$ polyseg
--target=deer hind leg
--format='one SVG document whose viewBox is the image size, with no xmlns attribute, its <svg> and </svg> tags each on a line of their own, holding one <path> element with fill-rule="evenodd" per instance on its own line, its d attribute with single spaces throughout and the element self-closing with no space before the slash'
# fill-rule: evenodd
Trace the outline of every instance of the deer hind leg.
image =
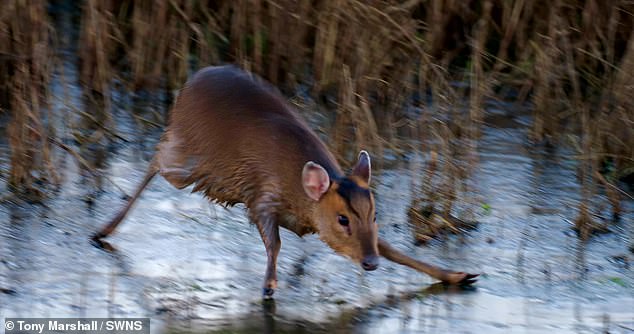
<svg viewBox="0 0 634 334">
<path fill-rule="evenodd" d="M 130 210 L 143 191 L 158 172 L 177 188 L 181 189 L 189 185 L 188 180 L 191 180 L 191 169 L 186 168 L 187 165 L 182 162 L 187 161 L 183 152 L 181 142 L 172 134 L 168 132 L 164 135 L 164 140 L 157 146 L 157 152 L 150 165 L 144 179 L 133 195 L 128 201 L 126 205 L 112 220 L 97 233 L 93 236 L 92 240 L 97 241 L 111 234 L 122 221 Z"/>
<path fill-rule="evenodd" d="M 157 173 L 158 169 L 154 159 L 150 164 L 150 165 L 146 174 L 141 184 L 139 185 L 134 194 L 128 201 L 125 207 L 105 226 L 97 233 L 91 238 L 96 241 L 97 241 L 110 235 L 122 221 L 133 206 L 136 201 L 140 196 L 143 191 Z"/>
<path fill-rule="evenodd" d="M 183 189 L 192 183 L 192 174 L 196 163 L 192 157 L 188 157 L 183 146 L 182 141 L 171 132 L 167 132 L 158 147 L 158 152 L 156 156 L 157 165 L 159 174 L 165 178 L 168 182 L 178 189 Z"/>
</svg>

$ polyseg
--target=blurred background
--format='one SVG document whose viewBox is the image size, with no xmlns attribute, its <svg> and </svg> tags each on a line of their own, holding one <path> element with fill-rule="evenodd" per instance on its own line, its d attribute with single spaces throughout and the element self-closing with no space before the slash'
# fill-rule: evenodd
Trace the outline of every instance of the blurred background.
<svg viewBox="0 0 634 334">
<path fill-rule="evenodd" d="M 169 331 L 200 330 L 313 332 L 317 330 L 482 332 L 544 331 L 633 333 L 634 329 L 634 276 L 630 268 L 634 250 L 634 2 L 622 0 L 486 1 L 362 1 L 350 0 L 118 1 L 6 0 L 0 13 L 0 316 L 148 315 Z M 370 151 L 377 176 L 375 186 L 381 234 L 416 256 L 447 266 L 484 274 L 477 289 L 452 291 L 433 285 L 427 277 L 387 263 L 375 274 L 362 274 L 354 264 L 333 254 L 316 240 L 283 235 L 277 310 L 263 309 L 259 303 L 259 284 L 264 271 L 264 249 L 240 208 L 225 209 L 208 204 L 202 197 L 172 190 L 164 180 L 155 181 L 113 240 L 119 251 L 111 255 L 89 246 L 88 236 L 115 213 L 140 180 L 163 130 L 173 99 L 189 76 L 204 66 L 233 63 L 275 84 L 324 140 L 344 166 L 350 166 L 360 148 Z"/>
</svg>

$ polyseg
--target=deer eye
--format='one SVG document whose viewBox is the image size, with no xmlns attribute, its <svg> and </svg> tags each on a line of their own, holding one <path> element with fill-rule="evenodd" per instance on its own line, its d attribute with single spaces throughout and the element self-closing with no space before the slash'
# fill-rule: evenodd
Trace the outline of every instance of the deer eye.
<svg viewBox="0 0 634 334">
<path fill-rule="evenodd" d="M 337 218 L 338 222 L 343 226 L 347 226 L 349 225 L 349 221 L 348 217 L 347 217 L 343 215 L 338 215 Z"/>
</svg>

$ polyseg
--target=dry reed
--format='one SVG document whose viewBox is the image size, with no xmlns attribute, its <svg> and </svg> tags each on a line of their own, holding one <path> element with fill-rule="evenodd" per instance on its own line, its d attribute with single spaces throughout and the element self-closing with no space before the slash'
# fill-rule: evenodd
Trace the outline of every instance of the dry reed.
<svg viewBox="0 0 634 334">
<path fill-rule="evenodd" d="M 358 148 L 370 149 L 380 157 L 385 149 L 401 154 L 411 147 L 411 137 L 414 132 L 421 152 L 433 152 L 415 204 L 429 203 L 447 218 L 454 212 L 454 202 L 469 190 L 464 185 L 477 161 L 477 145 L 488 100 L 511 98 L 519 103 L 530 102 L 534 111 L 530 134 L 535 145 L 570 144 L 578 150 L 582 199 L 577 227 L 594 226 L 592 217 L 598 214 L 597 194 L 606 194 L 615 218 L 621 213 L 620 200 L 627 195 L 617 181 L 634 174 L 634 114 L 634 78 L 634 4 L 627 0 L 483 1 L 383 1 L 341 0 L 305 1 L 277 0 L 199 1 L 170 0 L 104 1 L 87 0 L 82 7 L 78 57 L 85 107 L 97 111 L 83 114 L 73 128 L 81 146 L 117 139 L 111 96 L 116 82 L 133 92 L 163 90 L 170 94 L 182 84 L 194 68 L 231 61 L 266 78 L 287 92 L 309 91 L 315 101 L 336 104 L 327 111 L 334 123 L 330 145 L 346 162 Z M 55 175 L 50 151 L 46 93 L 52 70 L 51 28 L 46 14 L 47 1 L 11 1 L 5 4 L 0 21 L 0 107 L 11 111 L 12 185 L 33 189 L 35 180 Z"/>
<path fill-rule="evenodd" d="M 2 96 L 6 98 L 0 104 L 10 110 L 11 119 L 7 129 L 11 151 L 11 163 L 8 183 L 10 188 L 32 200 L 39 200 L 42 196 L 42 188 L 48 184 L 55 184 L 57 180 L 50 144 L 47 139 L 52 132 L 49 122 L 52 116 L 49 110 L 48 93 L 52 70 L 50 61 L 53 51 L 51 47 L 51 30 L 46 9 L 46 1 L 30 0 L 32 1 L 10 1 L 4 4 L 0 19 L 0 30 L 2 34 L 0 46 L 0 54 L 3 58 L 0 72 L 3 76 Z"/>
</svg>

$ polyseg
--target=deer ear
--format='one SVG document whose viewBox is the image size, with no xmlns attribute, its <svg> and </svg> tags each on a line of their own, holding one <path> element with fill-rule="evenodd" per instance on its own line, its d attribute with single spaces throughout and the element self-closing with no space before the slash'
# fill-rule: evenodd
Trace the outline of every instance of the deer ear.
<svg viewBox="0 0 634 334">
<path fill-rule="evenodd" d="M 318 164 L 311 161 L 308 161 L 304 166 L 302 173 L 302 179 L 303 187 L 307 195 L 312 199 L 316 201 L 319 201 L 323 194 L 327 191 L 330 186 L 330 178 L 328 174 L 324 168 Z"/>
<path fill-rule="evenodd" d="M 369 154 L 365 150 L 361 150 L 359 154 L 357 163 L 353 169 L 352 174 L 360 178 L 365 181 L 369 186 L 371 178 L 371 163 Z"/>
</svg>

